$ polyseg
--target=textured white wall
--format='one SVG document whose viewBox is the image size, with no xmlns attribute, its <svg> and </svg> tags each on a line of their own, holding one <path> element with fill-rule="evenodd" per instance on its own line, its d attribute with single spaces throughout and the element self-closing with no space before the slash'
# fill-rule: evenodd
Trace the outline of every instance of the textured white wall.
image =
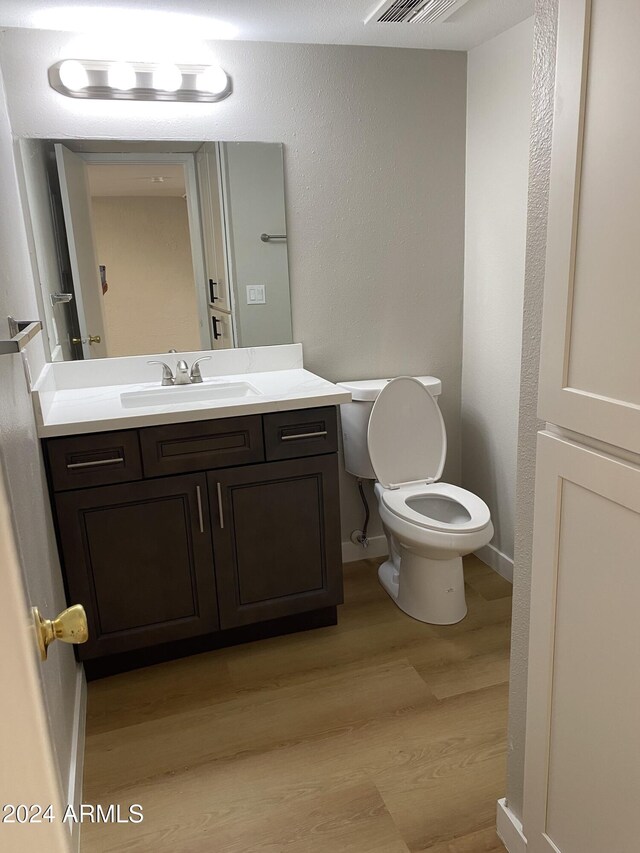
<svg viewBox="0 0 640 853">
<path fill-rule="evenodd" d="M 21 355 L 0 357 L 0 476 L 4 476 L 11 505 L 20 559 L 25 575 L 27 600 L 48 617 L 53 617 L 66 606 L 39 443 L 35 433 L 35 423 Z M 37 316 L 36 298 L 14 162 L 13 144 L 0 76 L 0 198 L 2 202 L 0 221 L 0 332 L 3 338 L 7 333 L 6 318 L 8 314 L 27 319 Z M 73 731 L 73 713 L 78 669 L 72 647 L 59 643 L 52 647 L 47 663 L 42 668 L 44 691 L 54 743 L 57 749 L 62 790 L 67 791 Z M 10 685 L 3 684 L 5 701 L 11 694 Z M 36 339 L 28 348 L 42 347 L 42 340 Z M 3 647 L 0 655 L 12 654 L 11 648 Z M 11 733 L 4 730 L 3 737 L 10 737 Z"/>
<path fill-rule="evenodd" d="M 106 266 L 108 288 L 103 301 L 108 356 L 112 357 L 162 352 L 174 348 L 182 352 L 200 349 L 200 334 L 186 201 L 179 197 L 94 197 L 92 201 L 92 217 L 98 262 Z"/>
<path fill-rule="evenodd" d="M 332 380 L 430 372 L 443 380 L 442 408 L 449 436 L 449 458 L 444 477 L 459 483 L 459 424 L 461 363 L 464 219 L 466 60 L 465 53 L 338 46 L 220 42 L 210 45 L 211 53 L 233 77 L 233 96 L 215 105 L 85 101 L 63 98 L 47 85 L 47 68 L 56 60 L 90 49 L 68 34 L 8 29 L 0 38 L 0 60 L 5 78 L 13 131 L 16 136 L 270 141 L 285 143 L 288 243 L 294 340 L 303 342 L 307 367 Z M 343 476 L 343 538 L 361 523 L 361 510 L 353 481 Z M 108 58 L 111 47 L 104 44 L 90 55 Z"/>
<path fill-rule="evenodd" d="M 537 418 L 538 379 L 542 314 L 553 112 L 557 15 L 558 0 L 536 0 L 534 36 L 534 52 L 528 210 L 519 417 L 514 578 L 509 717 L 509 749 L 507 773 L 507 800 L 512 811 L 521 819 L 523 798 L 530 594 L 536 450 L 536 433 L 543 426 Z"/>
<path fill-rule="evenodd" d="M 462 484 L 483 498 L 491 510 L 495 533 L 491 546 L 513 561 L 518 415 L 527 204 L 533 38 L 533 17 L 468 53 L 467 92 L 466 213 L 462 403 Z"/>
</svg>

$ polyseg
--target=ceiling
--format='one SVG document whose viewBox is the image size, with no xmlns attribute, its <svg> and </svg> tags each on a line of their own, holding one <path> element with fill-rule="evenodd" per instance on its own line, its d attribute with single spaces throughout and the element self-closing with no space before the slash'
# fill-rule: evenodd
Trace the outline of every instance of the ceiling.
<svg viewBox="0 0 640 853">
<path fill-rule="evenodd" d="M 232 38 L 240 40 L 307 43 L 369 45 L 416 48 L 467 50 L 491 38 L 533 14 L 534 0 L 468 0 L 446 20 L 429 24 L 387 23 L 363 24 L 381 0 L 180 0 L 82 0 L 0 0 L 0 27 L 20 27 L 109 34 L 138 31 L 147 38 L 151 32 L 201 39 Z"/>
<path fill-rule="evenodd" d="M 177 164 L 163 163 L 151 164 L 88 164 L 87 169 L 91 197 L 159 197 L 183 197 L 186 191 L 183 165 Z"/>
</svg>

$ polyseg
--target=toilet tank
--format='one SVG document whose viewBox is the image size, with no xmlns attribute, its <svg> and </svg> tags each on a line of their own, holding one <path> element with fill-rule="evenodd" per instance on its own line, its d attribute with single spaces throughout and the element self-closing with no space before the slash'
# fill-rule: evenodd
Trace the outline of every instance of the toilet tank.
<svg viewBox="0 0 640 853">
<path fill-rule="evenodd" d="M 376 479 L 369 457 L 367 442 L 367 433 L 369 418 L 375 399 L 390 379 L 373 379 L 341 382 L 336 383 L 350 392 L 352 396 L 352 402 L 340 405 L 345 467 L 347 471 L 358 478 L 367 479 Z M 441 392 L 441 381 L 433 376 L 420 376 L 416 378 L 424 385 L 437 400 Z"/>
</svg>

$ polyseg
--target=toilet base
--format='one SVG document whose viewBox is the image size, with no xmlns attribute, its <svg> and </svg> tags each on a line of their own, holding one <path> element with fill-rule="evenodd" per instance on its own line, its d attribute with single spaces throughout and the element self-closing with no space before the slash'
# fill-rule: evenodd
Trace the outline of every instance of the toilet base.
<svg viewBox="0 0 640 853">
<path fill-rule="evenodd" d="M 466 617 L 467 609 L 465 595 L 462 560 L 460 556 L 447 560 L 435 560 L 419 555 L 400 546 L 400 554 L 392 546 L 392 556 L 379 567 L 378 575 L 380 583 L 400 609 L 415 619 L 429 624 L 446 625 L 454 624 Z"/>
</svg>

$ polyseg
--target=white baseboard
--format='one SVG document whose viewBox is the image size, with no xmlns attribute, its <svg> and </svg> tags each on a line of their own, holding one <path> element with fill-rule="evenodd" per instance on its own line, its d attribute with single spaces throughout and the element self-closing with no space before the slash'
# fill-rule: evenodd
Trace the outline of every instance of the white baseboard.
<svg viewBox="0 0 640 853">
<path fill-rule="evenodd" d="M 82 788 L 85 750 L 86 714 L 87 694 L 87 685 L 83 666 L 78 664 L 76 682 L 71 756 L 67 794 L 67 803 L 73 806 L 76 814 L 79 814 L 79 807 L 82 800 Z M 72 820 L 69 824 L 71 830 L 72 848 L 77 853 L 80 849 L 80 824 Z"/>
<path fill-rule="evenodd" d="M 388 547 L 386 537 L 383 534 L 369 538 L 368 548 L 364 548 L 360 545 L 349 541 L 342 542 L 342 559 L 343 563 L 348 563 L 364 559 L 381 557 L 388 555 Z"/>
<path fill-rule="evenodd" d="M 495 546 L 489 544 L 479 549 L 475 552 L 476 556 L 509 582 L 513 584 L 513 580 L 514 560 L 498 550 Z"/>
<path fill-rule="evenodd" d="M 507 849 L 511 853 L 526 853 L 527 847 L 527 841 L 523 833 L 521 822 L 509 808 L 504 797 L 497 802 L 497 833 Z"/>
</svg>

